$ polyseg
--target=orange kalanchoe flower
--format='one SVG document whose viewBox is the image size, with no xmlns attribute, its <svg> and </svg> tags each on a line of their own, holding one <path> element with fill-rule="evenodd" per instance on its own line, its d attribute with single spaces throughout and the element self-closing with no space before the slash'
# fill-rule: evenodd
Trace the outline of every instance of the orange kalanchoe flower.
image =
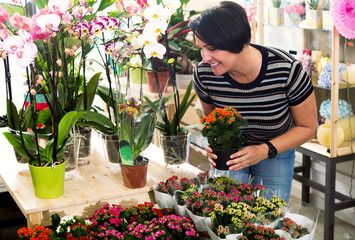
<svg viewBox="0 0 355 240">
<path fill-rule="evenodd" d="M 245 140 L 241 134 L 240 127 L 247 126 L 247 120 L 243 119 L 240 113 L 235 109 L 230 106 L 223 108 L 215 108 L 209 115 L 204 117 L 200 120 L 204 127 L 202 130 L 202 135 L 207 137 L 209 143 L 212 149 L 219 150 L 224 149 L 228 149 L 236 147 L 243 143 Z"/>
</svg>

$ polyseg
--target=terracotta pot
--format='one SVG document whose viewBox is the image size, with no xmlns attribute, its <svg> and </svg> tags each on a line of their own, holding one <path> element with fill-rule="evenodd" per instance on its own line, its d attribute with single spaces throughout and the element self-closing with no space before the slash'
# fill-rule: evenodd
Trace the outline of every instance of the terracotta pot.
<svg viewBox="0 0 355 240">
<path fill-rule="evenodd" d="M 215 168 L 221 170 L 228 170 L 229 168 L 230 167 L 226 165 L 226 162 L 230 160 L 230 155 L 231 155 L 238 151 L 238 148 L 231 148 L 233 149 L 221 150 L 213 150 L 213 153 L 218 157 L 215 161 L 216 165 Z"/>
<path fill-rule="evenodd" d="M 154 72 L 146 71 L 146 75 L 150 92 L 156 93 L 158 92 L 157 87 L 155 76 Z M 163 71 L 158 73 L 157 74 L 159 84 L 161 91 L 164 92 L 164 90 L 168 83 L 169 77 L 169 71 Z"/>
<path fill-rule="evenodd" d="M 149 160 L 146 158 L 140 156 L 138 157 L 139 159 L 134 161 L 136 165 L 131 166 L 120 163 L 123 181 L 125 186 L 129 188 L 141 188 L 145 186 L 146 184 L 147 171 L 148 167 Z"/>
</svg>

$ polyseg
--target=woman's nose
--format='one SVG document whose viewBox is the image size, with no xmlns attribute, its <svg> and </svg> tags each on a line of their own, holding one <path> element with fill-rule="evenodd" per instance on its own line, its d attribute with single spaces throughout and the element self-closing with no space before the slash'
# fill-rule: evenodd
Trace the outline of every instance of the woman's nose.
<svg viewBox="0 0 355 240">
<path fill-rule="evenodd" d="M 209 54 L 205 52 L 201 52 L 202 59 L 204 63 L 208 63 L 211 58 L 210 54 Z"/>
</svg>

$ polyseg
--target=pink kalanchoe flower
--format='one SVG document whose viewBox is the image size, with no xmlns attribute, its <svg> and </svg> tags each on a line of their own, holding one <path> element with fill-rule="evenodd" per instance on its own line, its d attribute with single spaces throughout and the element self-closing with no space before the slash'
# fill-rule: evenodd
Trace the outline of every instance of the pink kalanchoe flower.
<svg viewBox="0 0 355 240">
<path fill-rule="evenodd" d="M 6 21 L 9 21 L 10 17 L 9 18 L 9 14 L 8 12 L 4 7 L 0 6 L 0 23 L 2 23 Z"/>
<path fill-rule="evenodd" d="M 22 16 L 18 13 L 16 12 L 10 19 L 10 23 L 16 28 L 26 30 L 24 31 L 29 31 L 33 23 L 32 19 L 28 18 L 29 17 Z"/>
</svg>

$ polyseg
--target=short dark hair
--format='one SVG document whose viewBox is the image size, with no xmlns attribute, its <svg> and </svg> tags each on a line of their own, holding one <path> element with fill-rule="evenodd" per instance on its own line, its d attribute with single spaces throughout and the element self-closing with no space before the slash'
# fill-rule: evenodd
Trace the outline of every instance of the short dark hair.
<svg viewBox="0 0 355 240">
<path fill-rule="evenodd" d="M 218 5 L 208 9 L 197 18 L 190 23 L 190 27 L 195 35 L 205 43 L 217 49 L 226 50 L 233 53 L 237 53 L 241 52 L 245 44 L 249 44 L 251 37 L 251 31 L 246 12 L 242 6 L 234 2 L 228 1 L 223 1 Z"/>
</svg>

